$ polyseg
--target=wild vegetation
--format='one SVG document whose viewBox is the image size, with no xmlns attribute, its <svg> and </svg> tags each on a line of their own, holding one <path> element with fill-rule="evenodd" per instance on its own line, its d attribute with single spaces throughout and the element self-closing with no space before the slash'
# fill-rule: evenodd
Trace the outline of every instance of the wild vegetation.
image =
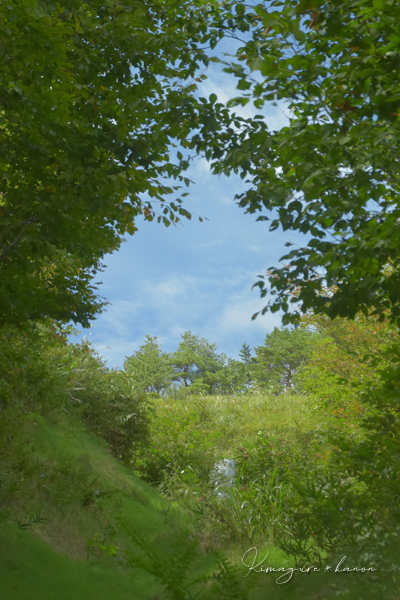
<svg viewBox="0 0 400 600">
<path fill-rule="evenodd" d="M 398 0 L 353 0 L 346 2 L 283 0 L 251 5 L 236 1 L 74 0 L 65 7 L 47 0 L 12 0 L 0 4 L 0 396 L 0 577 L 3 595 L 11 600 L 82 597 L 189 598 L 334 598 L 394 598 L 399 575 L 399 383 L 400 379 L 399 102 L 400 7 Z M 237 201 L 249 214 L 268 210 L 257 219 L 310 235 L 308 241 L 282 258 L 283 266 L 270 268 L 256 285 L 271 300 L 262 312 L 283 310 L 283 323 L 295 329 L 275 329 L 254 352 L 244 343 L 237 361 L 217 352 L 217 346 L 186 330 L 176 351 L 169 356 L 151 336 L 125 363 L 123 371 L 110 371 L 88 342 L 68 343 L 69 322 L 85 326 L 106 306 L 93 282 L 105 255 L 118 249 L 125 233 L 135 233 L 139 216 L 168 225 L 182 217 L 190 218 L 178 186 L 191 184 L 184 174 L 194 154 L 204 154 L 215 173 L 239 173 L 249 186 Z M 224 69 L 237 79 L 238 96 L 223 106 L 214 94 L 199 98 L 202 69 L 220 59 L 211 52 L 229 35 L 242 45 Z M 260 110 L 270 102 L 279 102 L 288 115 L 288 126 L 270 132 L 263 114 L 245 120 L 231 110 L 251 102 Z M 236 483 L 222 499 L 214 493 L 209 469 L 224 457 L 237 461 Z M 256 546 L 280 572 L 251 571 L 251 554 Z M 365 567 L 367 572 L 328 569 L 342 560 L 351 568 Z"/>
<path fill-rule="evenodd" d="M 378 381 L 364 365 L 364 345 L 385 370 L 385 353 L 397 334 L 395 328 L 374 318 L 336 321 L 307 315 L 301 329 L 275 329 L 250 359 L 244 350 L 241 365 L 250 383 L 215 388 L 207 393 L 195 381 L 203 381 L 198 350 L 209 349 L 218 357 L 216 346 L 190 333 L 182 334 L 182 340 L 196 341 L 186 359 L 187 370 L 172 368 L 182 353 L 167 355 L 149 336 L 124 371 L 109 371 L 88 341 L 72 345 L 66 336 L 70 330 L 50 321 L 22 331 L 12 325 L 3 330 L 1 349 L 2 430 L 0 491 L 1 541 L 5 554 L 1 568 L 19 573 L 18 583 L 10 576 L 3 580 L 8 597 L 23 598 L 43 584 L 38 561 L 31 562 L 29 552 L 59 566 L 61 578 L 52 580 L 55 591 L 76 567 L 77 579 L 67 584 L 60 598 L 79 593 L 106 598 L 108 589 L 120 589 L 123 598 L 135 589 L 135 597 L 189 598 L 198 591 L 206 598 L 259 598 L 269 590 L 277 596 L 299 598 L 304 594 L 351 597 L 368 587 L 366 598 L 395 593 L 397 530 L 386 496 L 396 492 L 397 453 L 382 467 L 382 456 L 370 457 L 370 413 L 363 394 Z M 321 569 L 306 580 L 298 574 L 282 588 L 271 575 L 247 571 L 242 560 L 255 546 L 262 557 L 268 552 L 267 566 Z M 225 497 L 217 497 L 210 474 L 215 462 L 225 458 L 236 460 L 236 482 Z M 345 555 L 347 568 L 368 567 L 378 571 L 333 578 L 322 571 L 328 563 L 337 565 Z M 277 387 L 276 373 L 279 368 L 285 385 L 288 369 L 298 357 L 298 335 L 306 335 L 309 349 L 293 371 L 293 384 Z M 167 367 L 181 385 L 155 388 Z M 226 359 L 225 368 L 214 371 L 215 381 L 227 382 L 230 362 Z M 90 584 L 96 573 L 101 573 L 102 590 Z M 131 373 L 136 359 L 145 379 Z M 186 387 L 181 373 L 194 376 Z M 284 361 L 279 337 L 289 357 Z M 263 374 L 270 369 L 273 385 Z M 168 552 L 176 547 L 175 563 Z M 19 566 L 20 552 L 26 562 Z"/>
</svg>

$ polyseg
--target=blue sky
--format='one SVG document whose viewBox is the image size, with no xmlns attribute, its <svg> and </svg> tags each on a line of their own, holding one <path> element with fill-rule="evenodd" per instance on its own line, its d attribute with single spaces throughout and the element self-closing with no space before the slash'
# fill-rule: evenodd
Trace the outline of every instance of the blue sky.
<svg viewBox="0 0 400 600">
<path fill-rule="evenodd" d="M 111 303 L 94 322 L 90 330 L 84 330 L 82 334 L 87 335 L 100 355 L 107 359 L 108 368 L 122 367 L 125 357 L 138 350 L 146 335 L 157 336 L 164 351 L 173 352 L 179 344 L 181 334 L 190 329 L 195 334 L 217 343 L 219 352 L 225 352 L 229 357 L 236 358 L 243 342 L 251 346 L 262 345 L 266 334 L 280 324 L 280 315 L 268 313 L 251 322 L 251 316 L 265 306 L 267 299 L 261 299 L 258 288 L 251 291 L 252 286 L 268 267 L 279 264 L 279 260 L 288 250 L 284 245 L 286 241 L 300 242 L 303 238 L 298 235 L 278 230 L 270 233 L 268 222 L 256 222 L 257 215 L 246 215 L 234 200 L 235 195 L 244 190 L 246 185 L 239 177 L 212 176 L 207 161 L 200 157 L 186 174 L 195 182 L 183 206 L 193 214 L 208 218 L 201 223 L 195 216 L 169 228 L 155 222 L 137 221 L 138 231 L 127 239 L 118 252 L 105 257 L 106 270 L 96 279 L 103 281 L 98 292 Z M 208 79 L 200 84 L 199 95 L 208 97 L 212 92 L 218 95 L 218 101 L 225 102 L 239 93 L 235 91 L 236 82 L 232 77 L 222 73 L 220 67 L 212 65 L 207 72 Z M 288 123 L 284 108 L 271 106 L 262 112 L 270 129 L 278 129 Z M 246 117 L 257 114 L 250 104 L 234 111 Z"/>
</svg>

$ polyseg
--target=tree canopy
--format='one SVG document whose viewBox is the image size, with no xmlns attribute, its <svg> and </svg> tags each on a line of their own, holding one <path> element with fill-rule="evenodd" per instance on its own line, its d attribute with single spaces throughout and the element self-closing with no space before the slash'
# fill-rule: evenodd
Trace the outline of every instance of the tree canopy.
<svg viewBox="0 0 400 600">
<path fill-rule="evenodd" d="M 189 162 L 179 149 L 204 151 L 216 172 L 238 172 L 252 184 L 237 200 L 247 212 L 270 211 L 261 220 L 272 219 L 271 229 L 297 230 L 310 236 L 308 243 L 282 257 L 285 266 L 269 269 L 270 293 L 274 296 L 264 311 L 284 309 L 286 323 L 298 321 L 301 312 L 309 310 L 353 318 L 359 310 L 383 315 L 389 309 L 394 320 L 400 319 L 399 240 L 399 98 L 398 69 L 400 40 L 398 0 L 381 4 L 372 0 L 328 3 L 323 1 L 279 0 L 250 7 L 239 2 L 189 2 L 137 0 L 132 4 L 121 1 L 75 0 L 65 9 L 46 0 L 1 3 L 0 159 L 2 178 L 0 190 L 0 322 L 16 322 L 48 316 L 87 324 L 104 304 L 92 282 L 106 253 L 118 249 L 125 233 L 134 233 L 138 216 L 170 225 L 182 216 L 190 218 L 175 187 L 189 183 L 183 173 Z M 253 101 L 259 110 L 269 102 L 277 103 L 288 116 L 288 127 L 270 132 L 262 114 L 254 119 L 237 118 L 212 95 L 208 99 L 196 97 L 196 83 L 211 60 L 209 50 L 232 29 L 250 33 L 226 70 L 238 78 L 239 97 L 231 100 L 229 107 Z M 338 284 L 334 296 L 324 296 L 323 285 Z M 257 282 L 263 296 L 269 292 L 264 278 Z M 290 300 L 300 303 L 300 308 L 290 315 Z M 170 193 L 179 196 L 167 202 Z"/>
<path fill-rule="evenodd" d="M 128 3 L 121 0 L 74 0 L 64 7 L 46 0 L 26 0 L 0 4 L 0 136 L 0 219 L 0 322 L 20 322 L 47 316 L 87 324 L 104 304 L 92 283 L 104 255 L 117 249 L 125 233 L 132 234 L 138 229 L 135 221 L 140 214 L 149 221 L 156 218 L 167 226 L 183 217 L 191 218 L 178 194 L 177 186 L 190 183 L 183 174 L 189 162 L 178 149 L 191 149 L 191 131 L 202 138 L 214 134 L 216 119 L 229 118 L 226 109 L 214 105 L 215 97 L 201 102 L 195 98 L 197 83 L 210 60 L 208 49 L 215 46 L 222 35 L 220 10 L 217 2 L 138 0 Z M 170 193 L 178 197 L 167 203 Z"/>
<path fill-rule="evenodd" d="M 186 387 L 190 387 L 192 391 L 205 391 L 211 393 L 221 382 L 221 378 L 227 359 L 226 355 L 217 353 L 217 343 L 209 343 L 206 339 L 194 334 L 189 330 L 185 332 L 181 335 L 181 340 L 176 350 L 172 355 L 171 359 L 174 369 L 174 380 Z"/>
<path fill-rule="evenodd" d="M 311 356 L 312 348 L 310 342 L 314 336 L 310 332 L 303 328 L 297 328 L 291 329 L 275 327 L 271 333 L 266 335 L 264 345 L 255 347 L 256 358 L 251 369 L 253 377 L 261 386 L 269 388 L 277 392 L 284 389 L 288 390 L 293 387 L 294 379 L 296 372 L 307 360 Z"/>
<path fill-rule="evenodd" d="M 381 316 L 389 308 L 393 319 L 400 323 L 400 219 L 399 192 L 400 87 L 398 75 L 400 51 L 399 0 L 382 3 L 373 0 L 327 1 L 275 0 L 268 5 L 260 3 L 245 10 L 251 15 L 251 37 L 238 51 L 227 70 L 238 78 L 239 97 L 231 101 L 231 105 L 252 102 L 260 109 L 271 102 L 279 105 L 286 114 L 289 125 L 278 131 L 270 131 L 262 117 L 242 122 L 242 127 L 229 130 L 214 140 L 214 149 L 208 152 L 214 159 L 214 172 L 239 172 L 251 184 L 246 192 L 237 196 L 240 205 L 250 214 L 267 210 L 270 214 L 258 216 L 258 220 L 271 220 L 270 231 L 281 225 L 284 231 L 298 231 L 311 237 L 307 244 L 292 250 L 282 258 L 283 267 L 270 267 L 267 282 L 263 276 L 255 285 L 260 287 L 262 296 L 274 296 L 262 312 L 284 310 L 284 323 L 298 322 L 300 315 L 310 308 L 328 315 L 354 318 L 358 311 L 372 311 Z M 323 286 L 338 285 L 334 295 L 324 295 Z M 291 313 L 290 300 L 301 304 Z M 383 270 L 388 262 L 393 268 L 391 272 Z"/>
<path fill-rule="evenodd" d="M 171 364 L 171 356 L 167 353 L 163 352 L 156 336 L 151 336 L 147 335 L 145 341 L 135 353 L 131 356 L 127 357 L 124 363 L 124 369 L 128 377 L 129 384 L 132 391 L 136 393 L 141 392 L 150 392 L 158 394 L 162 393 L 171 386 L 174 370 Z"/>
<path fill-rule="evenodd" d="M 378 317 L 366 316 L 359 312 L 354 320 L 339 318 L 332 321 L 325 315 L 308 314 L 302 320 L 302 327 L 315 329 L 318 335 L 314 335 L 307 363 L 300 373 L 301 387 L 305 392 L 314 394 L 317 398 L 342 411 L 352 404 L 359 407 L 362 394 L 369 393 L 381 383 L 381 371 L 388 366 L 388 349 L 399 340 L 398 329 L 387 321 L 379 322 Z"/>
</svg>

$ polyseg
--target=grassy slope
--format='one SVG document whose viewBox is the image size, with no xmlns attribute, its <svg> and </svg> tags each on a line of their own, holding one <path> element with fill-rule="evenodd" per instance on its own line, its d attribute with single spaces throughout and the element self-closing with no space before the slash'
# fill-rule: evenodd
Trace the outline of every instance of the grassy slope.
<svg viewBox="0 0 400 600">
<path fill-rule="evenodd" d="M 88 434 L 80 423 L 70 418 L 59 415 L 56 423 L 50 423 L 38 415 L 23 422 L 17 437 L 18 444 L 10 450 L 19 456 L 13 470 L 22 472 L 24 480 L 16 492 L 11 491 L 6 500 L 7 518 L 0 531 L 0 596 L 12 600 L 35 599 L 39 600 L 83 598 L 87 599 L 126 598 L 144 599 L 157 598 L 160 585 L 156 578 L 140 568 L 126 568 L 126 551 L 134 548 L 130 537 L 122 529 L 127 524 L 156 547 L 161 557 L 167 560 L 171 550 L 180 540 L 178 532 L 183 525 L 182 520 L 177 513 L 169 513 L 169 524 L 165 520 L 160 497 L 155 490 L 133 475 L 107 452 L 94 437 Z M 17 518 L 23 525 L 39 510 L 40 518 L 49 520 L 32 524 L 24 530 L 17 525 Z M 210 557 L 199 555 L 198 573 L 210 566 Z"/>
<path fill-rule="evenodd" d="M 41 600 L 53 598 L 59 600 L 71 600 L 75 598 L 92 598 L 103 599 L 117 597 L 121 599 L 135 598 L 140 599 L 149 597 L 147 590 L 155 585 L 148 581 L 148 577 L 136 577 L 132 573 L 122 574 L 114 568 L 108 568 L 89 562 L 72 560 L 64 555 L 56 553 L 50 546 L 27 531 L 22 531 L 13 525 L 8 525 L 0 533 L 0 565 L 1 581 L 0 586 L 3 597 L 9 600 Z"/>
<path fill-rule="evenodd" d="M 120 525 L 128 525 L 144 537 L 158 553 L 160 572 L 163 567 L 167 572 L 173 568 L 171 561 L 173 550 L 184 544 L 185 519 L 178 509 L 169 510 L 167 520 L 165 506 L 157 492 L 134 475 L 110 455 L 93 435 L 88 434 L 81 423 L 62 413 L 51 413 L 47 419 L 34 415 L 22 421 L 16 436 L 9 444 L 8 457 L 20 483 L 5 499 L 2 508 L 9 511 L 0 531 L 0 597 L 9 600 L 34 600 L 117 599 L 152 600 L 161 599 L 159 580 L 142 568 L 126 568 L 126 552 L 133 548 L 132 540 Z M 244 580 L 245 569 L 239 573 L 242 588 L 254 600 L 269 598 L 276 600 L 319 600 L 336 598 L 366 600 L 379 597 L 377 588 L 369 589 L 367 575 L 314 573 L 309 575 L 295 575 L 291 582 L 278 586 L 273 583 L 275 576 L 252 573 Z M 266 411 L 261 398 L 254 398 L 249 406 L 243 398 L 243 411 L 227 398 L 219 400 L 211 409 L 212 420 L 231 431 L 234 423 L 241 431 L 240 437 L 250 435 L 256 420 L 259 426 L 277 430 L 290 424 L 306 429 L 319 427 L 314 418 L 315 412 L 308 414 L 295 402 L 288 398 L 286 408 L 282 401 Z M 215 564 L 212 554 L 198 554 L 194 575 L 210 571 Z M 265 565 L 278 567 L 284 565 L 284 558 L 272 547 Z M 40 509 L 41 517 L 49 520 L 32 524 L 24 530 L 17 526 L 17 519 L 23 524 Z M 240 566 L 242 549 L 235 545 L 229 554 L 233 563 Z M 206 600 L 214 596 L 206 588 L 200 597 Z M 261 587 L 250 593 L 250 584 L 257 581 Z M 226 440 L 220 445 L 223 453 L 230 445 Z M 259 553 L 262 558 L 268 548 L 259 546 Z M 6 455 L 2 464 L 8 464 Z M 3 438 L 1 447 L 6 449 Z"/>
</svg>

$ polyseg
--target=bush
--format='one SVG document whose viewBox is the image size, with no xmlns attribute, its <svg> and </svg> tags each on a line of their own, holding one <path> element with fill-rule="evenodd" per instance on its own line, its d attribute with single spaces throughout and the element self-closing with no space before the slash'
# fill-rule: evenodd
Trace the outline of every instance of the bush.
<svg viewBox="0 0 400 600">
<path fill-rule="evenodd" d="M 79 343 L 68 343 L 67 336 L 75 330 L 48 321 L 39 325 L 32 324 L 24 329 L 7 326 L 1 330 L 0 363 L 0 407 L 10 406 L 22 413 L 36 412 L 41 413 L 63 407 L 66 412 L 72 411 L 80 416 L 93 431 L 111 448 L 114 455 L 125 461 L 129 461 L 134 451 L 134 445 L 145 442 L 147 435 L 147 426 L 149 403 L 147 394 L 137 394 L 131 391 L 125 373 L 118 371 L 109 371 L 104 360 L 97 354 L 91 344 L 85 340 Z"/>
</svg>

